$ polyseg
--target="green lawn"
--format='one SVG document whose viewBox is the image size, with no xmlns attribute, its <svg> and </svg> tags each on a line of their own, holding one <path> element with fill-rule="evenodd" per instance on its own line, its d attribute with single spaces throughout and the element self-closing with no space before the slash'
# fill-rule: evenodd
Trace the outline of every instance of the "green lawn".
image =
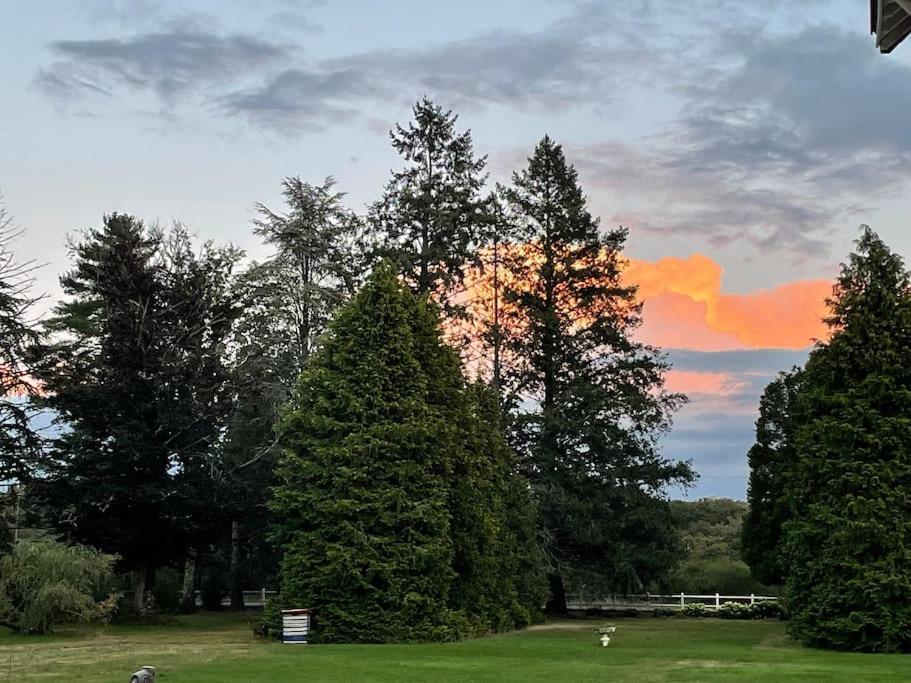
<svg viewBox="0 0 911 683">
<path fill-rule="evenodd" d="M 789 641 L 780 622 L 663 619 L 623 619 L 612 621 L 619 626 L 609 649 L 600 648 L 593 630 L 603 621 L 552 623 L 523 632 L 452 644 L 375 646 L 294 646 L 254 640 L 247 625 L 248 616 L 235 614 L 202 614 L 182 618 L 170 626 L 68 630 L 47 638 L 0 635 L 0 681 L 105 681 L 127 683 L 129 673 L 145 663 L 158 666 L 160 683 L 327 681 L 630 681 L 645 683 L 653 681 L 865 681 L 911 681 L 911 656 L 835 653 L 805 649 Z"/>
</svg>

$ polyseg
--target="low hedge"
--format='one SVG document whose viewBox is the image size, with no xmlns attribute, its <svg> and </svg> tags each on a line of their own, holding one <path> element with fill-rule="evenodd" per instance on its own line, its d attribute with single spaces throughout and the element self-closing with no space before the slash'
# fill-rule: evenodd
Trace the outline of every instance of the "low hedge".
<svg viewBox="0 0 911 683">
<path fill-rule="evenodd" d="M 702 603 L 694 603 L 686 604 L 680 611 L 681 615 L 687 617 L 715 617 L 725 619 L 755 619 L 778 618 L 784 617 L 779 603 L 768 601 L 763 601 L 752 604 L 733 602 L 729 601 L 721 604 L 718 609 Z"/>
</svg>

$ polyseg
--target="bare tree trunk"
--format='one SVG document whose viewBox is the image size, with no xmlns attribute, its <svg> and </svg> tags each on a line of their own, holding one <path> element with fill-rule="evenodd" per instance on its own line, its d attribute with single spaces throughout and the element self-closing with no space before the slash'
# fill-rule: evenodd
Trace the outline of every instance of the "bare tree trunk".
<svg viewBox="0 0 911 683">
<path fill-rule="evenodd" d="M 182 610 L 187 613 L 196 611 L 196 595 L 195 591 L 196 579 L 196 569 L 197 553 L 195 548 L 188 548 L 185 563 L 185 569 L 183 581 L 182 602 Z"/>
<path fill-rule="evenodd" d="M 499 289 L 499 242 L 497 239 L 494 243 L 493 298 L 493 386 L 496 392 L 498 405 L 499 406 L 501 399 L 501 329 L 500 324 L 499 301 L 500 294 Z"/>
<path fill-rule="evenodd" d="M 145 607 L 145 596 L 147 581 L 148 566 L 146 562 L 142 562 L 132 574 L 133 594 L 133 604 L 136 611 L 137 615 L 142 615 Z"/>
<path fill-rule="evenodd" d="M 233 520 L 231 528 L 231 552 L 229 578 L 230 584 L 230 595 L 231 609 L 240 610 L 244 609 L 243 588 L 241 584 L 240 557 L 240 541 L 239 524 L 237 520 Z"/>
<path fill-rule="evenodd" d="M 548 614 L 559 616 L 566 616 L 568 612 L 567 607 L 565 589 L 562 575 L 557 574 L 553 574 L 548 577 L 550 586 L 550 597 L 547 603 L 545 610 Z"/>
</svg>

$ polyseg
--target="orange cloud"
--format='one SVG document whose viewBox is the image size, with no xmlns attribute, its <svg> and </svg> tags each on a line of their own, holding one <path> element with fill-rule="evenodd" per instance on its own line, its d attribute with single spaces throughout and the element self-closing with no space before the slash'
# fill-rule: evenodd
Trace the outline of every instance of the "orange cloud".
<svg viewBox="0 0 911 683">
<path fill-rule="evenodd" d="M 733 395 L 743 390 L 746 382 L 730 374 L 722 372 L 708 372 L 684 371 L 671 369 L 667 372 L 665 380 L 665 388 L 671 391 L 684 393 L 690 396 L 697 395 L 709 395 L 715 397 Z"/>
<path fill-rule="evenodd" d="M 801 280 L 746 294 L 727 294 L 722 292 L 723 268 L 708 256 L 694 254 L 686 258 L 666 257 L 653 262 L 631 258 L 625 274 L 626 281 L 639 286 L 639 297 L 644 303 L 644 323 L 640 330 L 640 339 L 659 346 L 711 351 L 744 348 L 779 348 L 798 349 L 807 347 L 816 339 L 827 339 L 828 331 L 821 319 L 828 313 L 824 301 L 831 293 L 832 283 L 824 280 Z"/>
</svg>

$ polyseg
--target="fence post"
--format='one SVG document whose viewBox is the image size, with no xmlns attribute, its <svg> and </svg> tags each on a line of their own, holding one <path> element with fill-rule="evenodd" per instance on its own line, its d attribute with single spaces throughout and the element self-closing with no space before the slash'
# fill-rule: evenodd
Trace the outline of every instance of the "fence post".
<svg viewBox="0 0 911 683">
<path fill-rule="evenodd" d="M 680 605 L 682 609 L 685 605 L 685 597 L 684 592 L 681 592 L 680 597 Z"/>
<path fill-rule="evenodd" d="M 720 607 L 720 597 L 719 593 L 716 592 L 715 597 L 715 605 L 717 611 Z"/>
<path fill-rule="evenodd" d="M 755 594 L 753 594 L 751 593 L 750 599 L 751 599 L 750 603 L 751 605 L 755 604 Z"/>
<path fill-rule="evenodd" d="M 261 592 L 261 597 L 263 606 L 265 607 L 266 601 L 266 589 L 262 587 Z"/>
</svg>

